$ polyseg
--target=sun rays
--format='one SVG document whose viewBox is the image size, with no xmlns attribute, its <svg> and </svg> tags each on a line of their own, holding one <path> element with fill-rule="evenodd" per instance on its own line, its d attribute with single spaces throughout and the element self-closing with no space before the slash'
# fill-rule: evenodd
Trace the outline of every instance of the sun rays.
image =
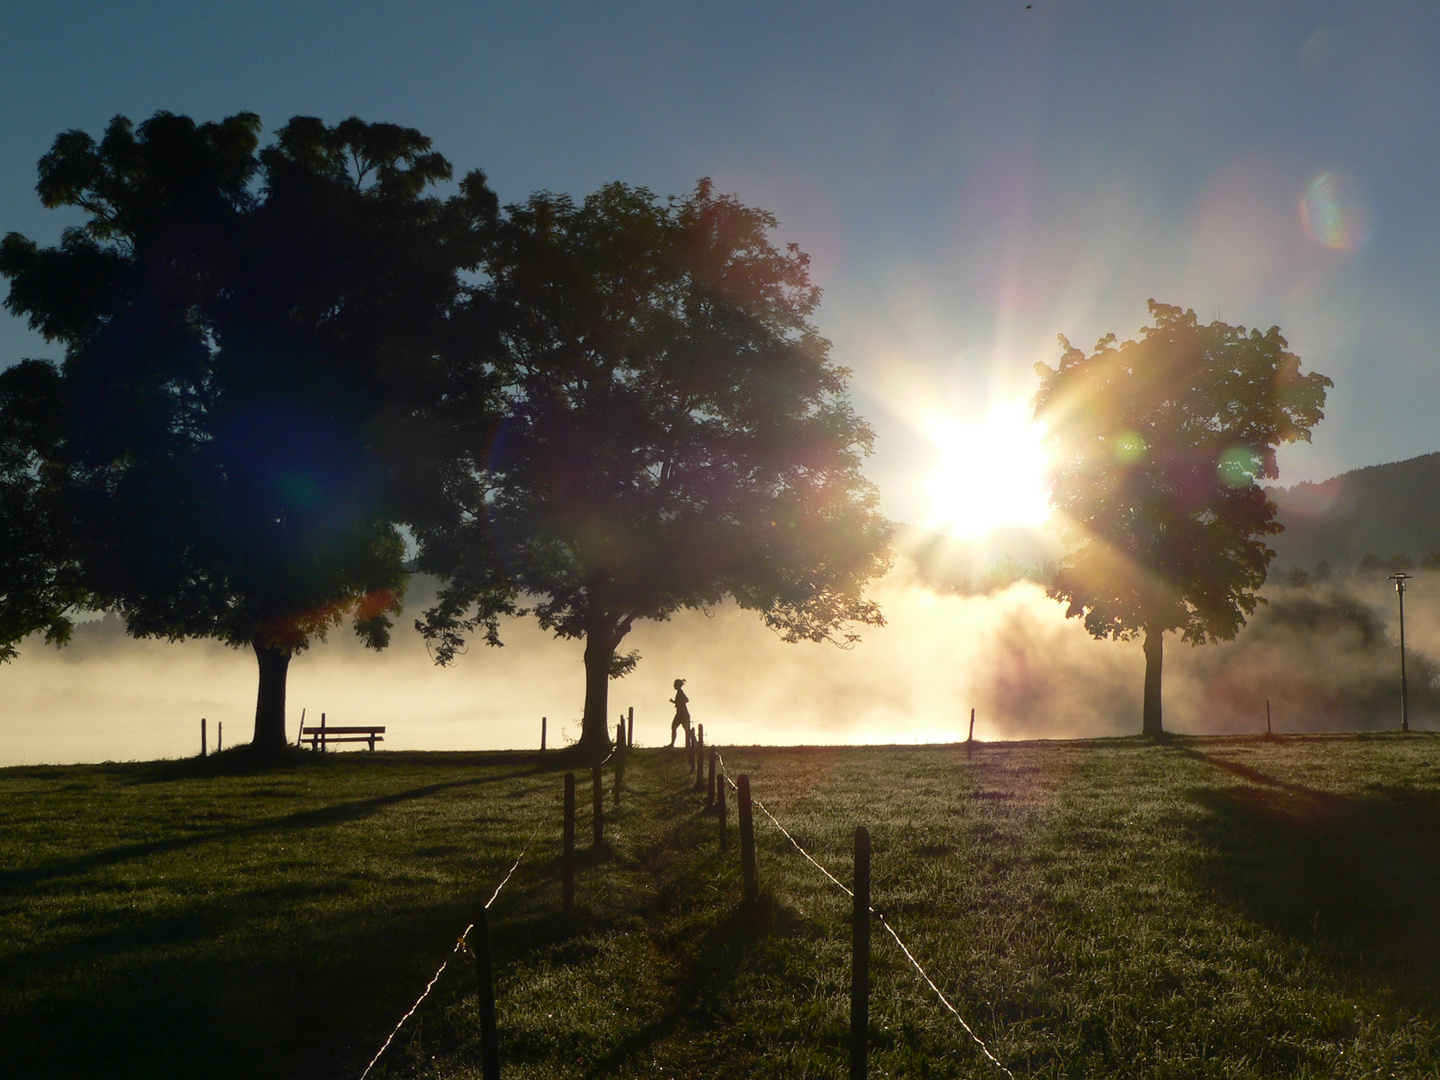
<svg viewBox="0 0 1440 1080">
<path fill-rule="evenodd" d="M 934 415 L 924 427 L 936 451 L 935 463 L 925 481 L 930 506 L 924 525 L 956 536 L 978 536 L 1002 527 L 1039 526 L 1048 515 L 1047 460 L 1043 445 L 1043 427 L 1032 420 L 1025 403 L 994 404 L 978 422 L 966 422 L 952 416 Z"/>
</svg>

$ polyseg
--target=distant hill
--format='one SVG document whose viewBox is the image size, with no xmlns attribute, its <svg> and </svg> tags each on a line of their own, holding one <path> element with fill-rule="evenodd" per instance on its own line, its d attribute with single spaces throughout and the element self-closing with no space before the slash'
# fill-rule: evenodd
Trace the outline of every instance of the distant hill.
<svg viewBox="0 0 1440 1080">
<path fill-rule="evenodd" d="M 1268 541 L 1277 554 L 1272 569 L 1310 568 L 1323 559 L 1338 569 L 1353 568 L 1369 553 L 1387 561 L 1402 557 L 1417 564 L 1428 554 L 1440 551 L 1440 452 L 1403 461 L 1360 468 L 1320 483 L 1301 483 L 1289 488 L 1267 488 L 1267 494 L 1277 503 L 1277 517 L 1286 531 Z"/>
</svg>

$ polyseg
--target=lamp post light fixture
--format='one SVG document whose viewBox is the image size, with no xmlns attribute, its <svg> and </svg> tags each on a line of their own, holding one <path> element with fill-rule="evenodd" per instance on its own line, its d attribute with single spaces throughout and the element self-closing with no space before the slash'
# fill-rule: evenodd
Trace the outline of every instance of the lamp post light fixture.
<svg viewBox="0 0 1440 1080">
<path fill-rule="evenodd" d="M 1409 732 L 1408 717 L 1408 699 L 1405 668 L 1404 604 L 1405 582 L 1412 576 L 1404 573 L 1397 573 L 1389 576 L 1391 580 L 1395 581 L 1399 605 L 1402 707 L 1401 718 L 1403 732 Z"/>
</svg>

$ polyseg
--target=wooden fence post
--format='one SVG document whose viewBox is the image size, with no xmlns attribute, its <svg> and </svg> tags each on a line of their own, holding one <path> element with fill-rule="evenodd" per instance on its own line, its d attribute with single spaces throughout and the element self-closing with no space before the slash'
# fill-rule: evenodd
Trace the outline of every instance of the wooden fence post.
<svg viewBox="0 0 1440 1080">
<path fill-rule="evenodd" d="M 473 925 L 469 940 L 471 951 L 475 959 L 478 977 L 477 1002 L 480 1023 L 482 1080 L 499 1080 L 500 1074 L 492 961 L 487 910 L 482 902 L 477 902 L 472 919 Z"/>
<path fill-rule="evenodd" d="M 856 828 L 854 842 L 854 875 L 850 1049 L 850 1080 L 866 1080 L 867 1073 L 870 928 L 870 872 L 871 848 L 868 830 L 862 826 Z"/>
<path fill-rule="evenodd" d="M 716 795 L 716 771 L 718 750 L 712 748 L 709 752 L 708 792 L 706 805 L 707 809 L 714 807 Z"/>
<path fill-rule="evenodd" d="M 634 709 L 632 705 L 628 709 L 627 734 L 626 742 L 627 748 L 633 748 L 633 731 Z"/>
<path fill-rule="evenodd" d="M 603 798 L 603 779 L 601 765 L 597 763 L 592 768 L 592 806 L 593 810 L 592 819 L 593 843 L 594 847 L 600 847 L 603 842 L 604 819 Z"/>
<path fill-rule="evenodd" d="M 717 811 L 719 819 L 719 847 L 721 852 L 725 852 L 727 848 L 727 820 L 728 814 L 727 809 L 726 788 L 722 778 L 718 793 Z"/>
<path fill-rule="evenodd" d="M 200 725 L 201 743 L 200 757 L 207 757 L 207 723 L 206 718 L 202 717 Z"/>
<path fill-rule="evenodd" d="M 623 716 L 617 726 L 616 756 L 614 786 L 614 805 L 617 810 L 621 803 L 621 790 L 624 773 L 626 752 L 624 742 L 625 727 Z"/>
<path fill-rule="evenodd" d="M 575 888 L 575 821 L 576 811 L 575 788 L 576 781 L 574 773 L 566 773 L 564 781 L 564 815 L 562 875 L 562 912 L 567 916 L 572 914 Z"/>
<path fill-rule="evenodd" d="M 223 721 L 217 721 L 217 754 L 223 750 Z"/>
<path fill-rule="evenodd" d="M 321 717 L 319 745 L 322 752 L 327 752 L 327 744 L 325 735 L 326 721 L 326 713 L 322 711 Z"/>
<path fill-rule="evenodd" d="M 703 730 L 703 725 L 700 725 L 697 737 L 695 763 L 695 779 L 692 791 L 699 792 L 704 791 L 705 761 Z"/>
<path fill-rule="evenodd" d="M 694 765 L 694 736 L 692 731 L 687 728 L 685 733 L 685 737 L 687 756 L 687 771 L 693 771 Z"/>
<path fill-rule="evenodd" d="M 546 750 L 547 732 L 547 724 L 548 718 L 542 715 L 542 724 L 540 746 L 541 751 Z"/>
<path fill-rule="evenodd" d="M 1272 736 L 1271 719 L 1271 708 L 1269 699 L 1266 700 L 1267 724 L 1267 737 Z"/>
<path fill-rule="evenodd" d="M 741 853 L 745 900 L 754 901 L 758 895 L 751 801 L 749 775 L 743 774 L 736 779 L 739 799 L 739 817 L 741 840 Z"/>
</svg>

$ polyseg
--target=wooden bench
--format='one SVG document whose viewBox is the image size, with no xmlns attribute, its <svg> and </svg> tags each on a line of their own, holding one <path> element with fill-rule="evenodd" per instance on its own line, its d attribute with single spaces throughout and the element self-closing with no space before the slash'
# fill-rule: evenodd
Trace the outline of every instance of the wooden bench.
<svg viewBox="0 0 1440 1080">
<path fill-rule="evenodd" d="M 328 743 L 367 742 L 370 750 L 374 751 L 376 742 L 383 741 L 383 735 L 386 729 L 383 725 L 337 726 L 327 726 L 323 712 L 319 726 L 302 727 L 301 741 L 309 739 L 312 751 L 324 752 Z"/>
</svg>

